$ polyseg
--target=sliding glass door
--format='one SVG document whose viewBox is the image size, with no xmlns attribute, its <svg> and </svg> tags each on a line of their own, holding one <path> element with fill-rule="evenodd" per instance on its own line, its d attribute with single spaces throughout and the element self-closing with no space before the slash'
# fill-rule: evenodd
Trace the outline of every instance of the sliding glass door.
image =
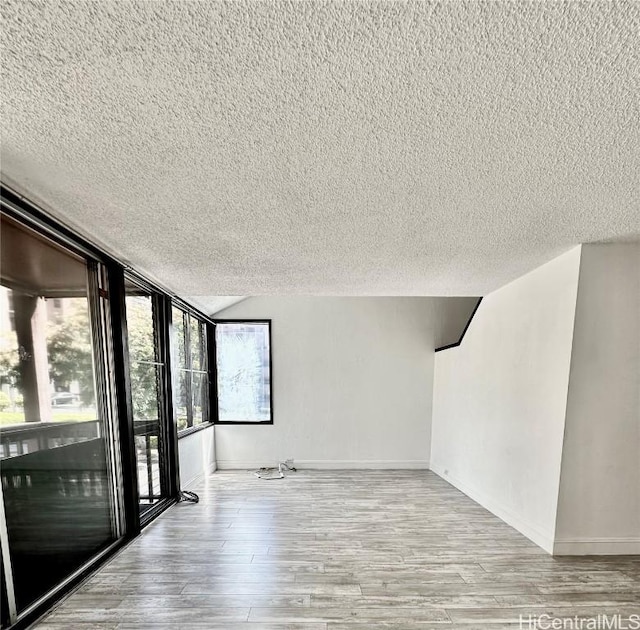
<svg viewBox="0 0 640 630">
<path fill-rule="evenodd" d="M 169 421 L 167 415 L 167 389 L 166 385 L 167 369 L 162 333 L 166 327 L 163 315 L 165 299 L 128 277 L 125 283 L 125 296 L 132 409 L 136 456 L 140 515 L 142 522 L 152 508 L 170 496 L 168 443 Z"/>
<path fill-rule="evenodd" d="M 108 337 L 109 307 L 105 271 L 99 262 L 59 244 L 3 213 L 1 230 L 0 337 L 0 438 L 1 492 L 5 518 L 0 534 L 3 544 L 3 618 L 9 609 L 10 622 L 122 536 L 122 512 L 118 493 L 120 469 L 112 411 L 113 403 Z"/>
</svg>

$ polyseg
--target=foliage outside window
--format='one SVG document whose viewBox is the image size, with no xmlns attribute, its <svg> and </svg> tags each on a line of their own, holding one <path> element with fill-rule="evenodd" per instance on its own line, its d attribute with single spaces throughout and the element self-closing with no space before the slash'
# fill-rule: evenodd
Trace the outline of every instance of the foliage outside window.
<svg viewBox="0 0 640 630">
<path fill-rule="evenodd" d="M 174 363 L 175 367 L 173 371 L 174 387 L 174 399 L 176 412 L 177 428 L 179 432 L 209 422 L 208 397 L 209 382 L 206 349 L 206 327 L 197 317 L 174 306 L 172 310 L 174 349 Z"/>
<path fill-rule="evenodd" d="M 39 327 L 40 343 L 36 345 L 46 371 L 39 371 L 40 376 L 46 374 L 50 399 L 44 403 L 52 408 L 47 417 L 43 417 L 42 402 L 36 418 L 24 409 L 24 388 L 23 377 L 25 360 L 35 353 L 27 351 L 19 341 L 16 330 L 14 305 L 19 306 L 19 312 L 22 317 L 22 305 L 30 298 L 19 291 L 10 289 L 2 285 L 0 289 L 0 316 L 2 323 L 0 334 L 0 425 L 39 421 L 80 421 L 96 419 L 92 345 L 91 344 L 87 298 L 73 297 L 52 300 L 44 297 L 33 298 L 28 314 L 30 323 L 35 319 L 34 312 L 41 320 L 43 325 Z"/>
<path fill-rule="evenodd" d="M 141 512 L 161 499 L 166 495 L 165 483 L 163 482 L 161 446 L 160 436 L 163 417 L 163 393 L 161 383 L 165 367 L 160 354 L 157 307 L 159 297 L 130 281 L 126 282 L 126 311 L 128 338 L 129 368 L 137 465 L 139 499 Z"/>
<path fill-rule="evenodd" d="M 163 364 L 158 360 L 152 300 L 151 295 L 127 295 L 126 301 L 129 351 L 130 359 L 130 371 L 133 412 L 135 420 L 141 421 L 158 420 L 160 414 L 159 405 L 159 367 Z"/>
<path fill-rule="evenodd" d="M 243 423 L 272 423 L 270 321 L 228 321 L 216 323 L 216 358 L 218 405 L 218 422 Z"/>
<path fill-rule="evenodd" d="M 90 318 L 90 303 L 87 261 L 3 213 L 1 219 L 0 276 L 0 426 L 28 424 L 33 428 L 36 423 L 57 422 L 98 422 Z"/>
</svg>

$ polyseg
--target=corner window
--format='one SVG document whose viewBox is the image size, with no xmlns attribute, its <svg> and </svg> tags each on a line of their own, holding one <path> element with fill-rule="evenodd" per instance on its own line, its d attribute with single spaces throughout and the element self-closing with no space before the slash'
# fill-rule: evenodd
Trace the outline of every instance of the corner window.
<svg viewBox="0 0 640 630">
<path fill-rule="evenodd" d="M 216 379 L 218 402 L 218 423 L 272 423 L 271 356 L 270 321 L 217 321 L 215 327 Z"/>
<path fill-rule="evenodd" d="M 173 372 L 174 384 L 174 398 L 178 432 L 182 432 L 209 422 L 209 414 L 208 395 L 209 383 L 206 346 L 206 325 L 193 315 L 175 306 L 172 308 L 174 361 L 175 368 Z"/>
</svg>

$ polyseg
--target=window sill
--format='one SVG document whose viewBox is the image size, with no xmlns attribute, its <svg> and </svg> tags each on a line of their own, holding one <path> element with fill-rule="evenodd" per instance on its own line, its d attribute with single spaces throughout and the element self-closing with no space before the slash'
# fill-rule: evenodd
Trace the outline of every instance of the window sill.
<svg viewBox="0 0 640 630">
<path fill-rule="evenodd" d="M 238 420 L 233 420 L 231 421 L 217 421 L 213 424 L 218 425 L 259 425 L 257 426 L 264 425 L 273 425 L 273 420 L 265 421 Z"/>
<path fill-rule="evenodd" d="M 202 423 L 195 426 L 184 429 L 177 434 L 178 439 L 188 436 L 200 431 L 214 426 L 213 422 L 208 422 L 206 423 Z"/>
</svg>

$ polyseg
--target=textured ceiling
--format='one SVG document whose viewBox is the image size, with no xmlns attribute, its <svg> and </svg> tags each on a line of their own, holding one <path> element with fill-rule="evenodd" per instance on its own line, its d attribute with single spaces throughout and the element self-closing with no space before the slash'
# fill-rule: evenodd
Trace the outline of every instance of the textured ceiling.
<svg viewBox="0 0 640 630">
<path fill-rule="evenodd" d="M 640 235 L 639 183 L 640 161 L 640 2 L 344 2 L 52 1 L 3 0 L 2 177 L 137 267 L 183 296 L 247 295 L 289 293 L 322 294 L 482 295 L 580 242 L 636 238 Z"/>
<path fill-rule="evenodd" d="M 212 315 L 247 298 L 243 296 L 183 296 L 185 300 L 197 306 L 205 313 Z"/>
</svg>

